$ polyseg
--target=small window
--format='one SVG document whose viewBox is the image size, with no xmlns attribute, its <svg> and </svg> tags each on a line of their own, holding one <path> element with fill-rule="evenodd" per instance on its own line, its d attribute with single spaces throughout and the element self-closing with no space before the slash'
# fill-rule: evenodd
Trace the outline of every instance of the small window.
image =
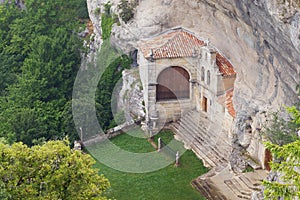
<svg viewBox="0 0 300 200">
<path fill-rule="evenodd" d="M 201 81 L 204 81 L 205 79 L 205 70 L 203 66 L 201 69 Z"/>
<path fill-rule="evenodd" d="M 210 85 L 210 71 L 208 69 L 207 74 L 207 85 Z"/>
</svg>

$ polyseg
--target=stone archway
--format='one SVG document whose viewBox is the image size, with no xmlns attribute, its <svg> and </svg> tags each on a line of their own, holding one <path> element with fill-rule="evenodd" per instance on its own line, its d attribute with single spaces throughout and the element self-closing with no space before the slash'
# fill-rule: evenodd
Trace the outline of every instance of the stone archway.
<svg viewBox="0 0 300 200">
<path fill-rule="evenodd" d="M 165 69 L 160 73 L 157 79 L 156 94 L 156 100 L 159 101 L 169 100 L 184 99 L 189 99 L 190 97 L 190 76 L 188 72 L 183 68 L 178 66 L 173 66 Z"/>
</svg>

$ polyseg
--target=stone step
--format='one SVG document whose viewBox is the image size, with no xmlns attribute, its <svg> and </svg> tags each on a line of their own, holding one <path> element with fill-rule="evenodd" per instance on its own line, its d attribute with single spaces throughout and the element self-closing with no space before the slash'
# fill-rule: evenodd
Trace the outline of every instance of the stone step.
<svg viewBox="0 0 300 200">
<path fill-rule="evenodd" d="M 200 152 L 206 156 L 206 160 L 207 159 L 213 162 L 215 164 L 212 166 L 216 166 L 221 164 L 224 163 L 228 162 L 227 160 L 222 157 L 218 156 L 217 154 L 209 150 L 201 149 L 196 146 L 192 145 L 193 149 L 199 154 L 199 152 Z"/>
<path fill-rule="evenodd" d="M 220 155 L 224 155 L 224 157 L 228 157 L 231 151 L 231 147 L 226 143 L 222 142 L 224 141 L 219 139 L 217 141 L 212 139 L 211 137 L 207 139 L 207 136 L 203 136 L 204 135 L 199 133 L 202 133 L 200 132 L 199 131 L 197 135 L 187 137 L 186 139 L 193 142 L 196 146 L 196 143 L 200 143 L 202 145 L 208 146 L 214 151 L 218 154 Z M 189 133 L 191 133 L 194 131 L 189 128 L 185 127 L 182 127 L 189 130 Z M 193 139 L 190 138 L 193 137 Z M 201 135 L 202 135 L 202 137 L 200 136 Z"/>
<path fill-rule="evenodd" d="M 250 179 L 244 175 L 243 174 L 237 177 L 249 188 L 249 189 L 257 191 L 261 191 L 261 183 L 258 181 L 254 181 Z"/>
<path fill-rule="evenodd" d="M 237 197 L 242 199 L 246 199 L 250 200 L 251 198 L 251 191 L 245 190 L 240 185 L 235 179 L 231 179 L 229 180 L 224 180 L 224 182 L 227 186 Z"/>
<path fill-rule="evenodd" d="M 253 160 L 252 159 L 248 157 L 244 157 L 245 160 L 247 164 L 253 168 L 255 170 L 261 169 L 261 166 Z"/>
<path fill-rule="evenodd" d="M 266 178 L 268 174 L 268 171 L 260 169 L 259 170 L 255 170 L 252 175 L 252 173 L 248 173 L 245 175 L 251 174 L 251 178 L 253 177 L 256 181 L 260 182 Z"/>
<path fill-rule="evenodd" d="M 207 135 L 203 136 L 203 134 L 199 137 L 201 137 L 207 141 L 210 145 L 215 146 L 215 148 L 220 149 L 221 152 L 224 153 L 224 151 L 228 153 L 226 154 L 230 154 L 231 150 L 231 146 L 227 140 L 228 138 L 226 137 L 228 136 L 223 133 L 221 133 L 217 135 L 209 130 L 207 131 Z"/>
<path fill-rule="evenodd" d="M 218 193 L 214 187 L 212 185 L 209 180 L 206 180 L 196 179 L 191 182 L 192 186 L 197 190 L 208 200 L 228 200 L 223 195 Z"/>
<path fill-rule="evenodd" d="M 229 157 L 229 154 L 224 154 L 225 152 L 224 153 L 220 152 L 220 150 L 219 149 L 214 147 L 215 146 L 207 146 L 207 145 L 204 140 L 200 140 L 200 138 L 196 138 L 196 141 L 198 142 L 194 142 L 194 144 L 197 148 L 201 150 L 206 154 L 208 155 L 213 154 L 213 157 L 217 157 L 219 162 L 220 163 L 227 162 Z"/>
<path fill-rule="evenodd" d="M 227 143 L 226 143 L 224 138 L 227 138 L 227 135 L 223 133 L 217 133 L 213 128 L 214 131 L 207 130 L 206 126 L 213 124 L 208 120 L 204 118 L 200 120 L 200 113 L 194 111 L 190 111 L 185 115 L 176 123 L 174 123 L 173 128 L 182 141 L 185 143 L 185 146 L 190 147 L 197 154 L 199 158 L 203 159 L 206 164 L 211 167 L 215 166 L 221 163 L 227 162 L 229 156 L 231 152 L 231 146 Z M 205 121 L 202 125 L 201 120 Z M 223 130 L 220 127 L 219 130 Z"/>
<path fill-rule="evenodd" d="M 215 129 L 216 129 L 214 125 L 214 128 L 208 129 L 199 123 L 198 122 L 198 126 L 192 119 L 185 120 L 187 119 L 183 119 L 181 122 L 181 126 L 189 128 L 191 132 L 195 135 L 204 137 L 208 137 L 206 136 L 209 135 L 209 141 L 214 140 L 219 140 L 223 142 L 225 142 L 229 145 L 227 134 L 223 132 L 221 128 L 220 127 L 220 131 L 217 132 Z"/>
<path fill-rule="evenodd" d="M 228 157 L 230 153 L 229 149 L 228 151 L 229 146 L 222 145 L 217 143 L 213 143 L 207 140 L 200 137 L 196 137 L 198 138 L 195 138 L 194 143 L 198 143 L 202 145 L 206 145 L 204 146 L 209 147 L 209 149 L 219 155 L 223 155 L 223 157 Z"/>
<path fill-rule="evenodd" d="M 208 155 L 204 153 L 203 154 L 203 150 L 199 150 L 193 143 L 191 146 L 192 151 L 198 156 L 196 157 L 199 157 L 201 159 L 206 167 L 211 168 L 217 166 L 218 162 L 214 159 L 213 160 L 210 156 L 209 158 Z"/>
</svg>

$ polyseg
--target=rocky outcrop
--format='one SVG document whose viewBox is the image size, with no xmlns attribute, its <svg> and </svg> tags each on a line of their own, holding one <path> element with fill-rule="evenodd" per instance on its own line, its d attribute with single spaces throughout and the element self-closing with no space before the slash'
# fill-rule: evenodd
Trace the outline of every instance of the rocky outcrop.
<svg viewBox="0 0 300 200">
<path fill-rule="evenodd" d="M 145 111 L 143 97 L 143 91 L 141 82 L 139 76 L 138 68 L 134 68 L 129 70 L 124 70 L 122 73 L 122 86 L 120 91 L 118 94 L 118 109 L 116 110 L 120 110 L 124 111 L 126 121 L 129 121 L 137 119 L 144 118 L 145 116 Z"/>
</svg>

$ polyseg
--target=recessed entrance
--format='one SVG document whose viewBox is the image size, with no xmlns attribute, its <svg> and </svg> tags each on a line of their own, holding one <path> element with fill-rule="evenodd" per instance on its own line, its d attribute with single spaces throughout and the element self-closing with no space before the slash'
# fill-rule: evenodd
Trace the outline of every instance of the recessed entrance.
<svg viewBox="0 0 300 200">
<path fill-rule="evenodd" d="M 173 67 L 169 67 L 162 71 L 159 75 L 157 80 L 156 95 L 156 100 L 158 101 L 165 100 L 186 99 L 190 98 L 190 85 L 189 81 L 190 77 L 188 72 L 184 69 L 182 67 L 174 66 Z"/>
</svg>

